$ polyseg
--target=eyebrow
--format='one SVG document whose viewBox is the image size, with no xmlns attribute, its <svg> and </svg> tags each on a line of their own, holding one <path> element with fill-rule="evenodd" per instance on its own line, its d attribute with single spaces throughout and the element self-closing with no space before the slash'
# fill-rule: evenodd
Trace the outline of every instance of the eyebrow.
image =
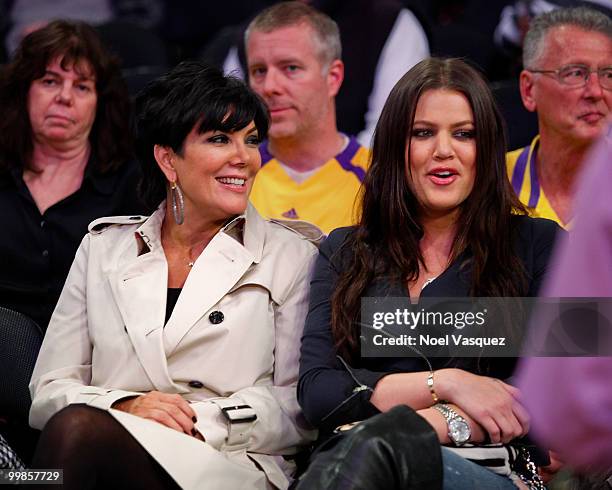
<svg viewBox="0 0 612 490">
<path fill-rule="evenodd" d="M 577 61 L 573 61 L 575 62 L 570 62 L 560 65 L 559 69 L 561 69 L 569 67 L 579 67 L 592 68 L 590 67 L 594 65 L 592 63 Z M 605 68 L 611 66 L 612 66 L 612 62 L 608 64 L 601 65 L 597 64 L 595 66 L 599 68 Z"/>
<path fill-rule="evenodd" d="M 263 66 L 276 65 L 297 64 L 301 64 L 304 62 L 297 58 L 289 57 L 291 58 L 282 58 L 274 60 L 273 59 L 270 63 L 266 63 L 260 60 L 252 60 L 254 61 L 247 66 L 250 68 Z"/>
<path fill-rule="evenodd" d="M 276 64 L 277 63 L 284 64 L 292 64 L 290 63 L 296 64 L 301 63 L 300 59 L 291 57 L 292 58 L 284 58 L 277 60 Z"/>
<path fill-rule="evenodd" d="M 464 120 L 452 124 L 451 127 L 457 127 L 465 125 L 474 125 L 474 121 L 472 120 Z M 430 121 L 424 120 L 415 120 L 412 125 L 420 124 L 427 125 L 436 126 L 437 124 Z"/>
<path fill-rule="evenodd" d="M 198 133 L 202 135 L 205 134 L 209 132 L 216 133 L 229 134 L 234 133 L 241 130 L 229 131 L 225 131 L 221 129 L 213 129 L 200 133 Z M 252 126 L 254 127 L 252 128 L 247 131 L 247 135 L 255 132 L 259 132 L 256 126 Z"/>
<path fill-rule="evenodd" d="M 77 71 L 74 72 L 77 73 L 78 77 L 76 80 L 81 81 L 88 81 L 95 82 L 95 77 L 91 76 L 86 76 L 82 75 Z M 64 76 L 63 75 L 55 71 L 47 69 L 45 72 L 44 76 L 46 76 L 50 75 L 58 78 L 62 78 Z"/>
</svg>

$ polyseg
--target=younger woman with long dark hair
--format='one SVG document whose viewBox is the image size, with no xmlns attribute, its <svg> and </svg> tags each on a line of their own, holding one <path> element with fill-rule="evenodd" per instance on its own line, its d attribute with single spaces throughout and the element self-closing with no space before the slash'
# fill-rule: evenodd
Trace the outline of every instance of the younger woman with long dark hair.
<svg viewBox="0 0 612 490">
<path fill-rule="evenodd" d="M 435 404 L 437 399 L 445 401 L 453 416 L 460 416 L 469 426 L 468 442 L 490 441 L 507 443 L 528 433 L 528 416 L 521 405 L 518 390 L 503 380 L 512 375 L 514 360 L 430 358 L 431 368 L 420 358 L 361 358 L 359 346 L 361 298 L 371 297 L 459 297 L 536 296 L 558 227 L 552 221 L 529 218 L 514 194 L 506 177 L 503 122 L 484 79 L 471 67 L 458 59 L 428 59 L 416 65 L 395 85 L 384 108 L 375 133 L 371 166 L 364 183 L 363 212 L 359 226 L 334 230 L 322 246 L 311 284 L 310 308 L 303 338 L 298 396 L 306 417 L 326 435 L 337 426 L 366 418 L 399 405 L 408 405 L 432 425 L 443 445 L 463 442 L 450 440 L 447 419 Z M 463 474 L 474 471 L 480 488 L 514 488 L 514 482 L 459 458 L 469 467 L 461 469 Z M 443 449 L 442 454 L 445 465 L 454 455 Z M 445 481 L 445 488 L 455 488 Z"/>
</svg>

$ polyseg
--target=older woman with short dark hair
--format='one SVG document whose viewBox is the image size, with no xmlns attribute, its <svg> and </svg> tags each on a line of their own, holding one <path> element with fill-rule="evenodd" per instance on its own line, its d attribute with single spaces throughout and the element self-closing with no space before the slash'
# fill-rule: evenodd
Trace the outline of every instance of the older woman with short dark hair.
<svg viewBox="0 0 612 490">
<path fill-rule="evenodd" d="M 66 21 L 54 21 L 24 38 L 12 61 L 0 71 L 0 104 L 3 116 L 0 120 L 0 225 L 4 232 L 0 238 L 0 254 L 4 258 L 0 273 L 0 305 L 19 311 L 33 318 L 42 328 L 46 327 L 63 285 L 75 252 L 89 222 L 105 215 L 141 213 L 145 208 L 135 196 L 139 175 L 136 162 L 131 160 L 130 105 L 126 87 L 120 75 L 118 63 L 106 50 L 94 29 L 86 24 Z"/>
<path fill-rule="evenodd" d="M 138 153 L 143 167 L 143 193 L 150 203 L 159 206 L 149 218 L 115 217 L 96 220 L 82 243 L 51 321 L 32 379 L 31 425 L 44 429 L 33 465 L 40 468 L 64 468 L 64 488 L 247 488 L 252 489 L 287 488 L 293 471 L 292 455 L 312 436 L 300 416 L 296 395 L 299 341 L 307 308 L 309 272 L 318 248 L 303 234 L 292 229 L 297 223 L 264 221 L 247 200 L 261 162 L 258 146 L 268 129 L 268 112 L 260 99 L 241 81 L 198 63 L 184 63 L 148 86 L 137 100 Z M 320 238 L 315 228 L 303 223 L 301 231 Z"/>
</svg>

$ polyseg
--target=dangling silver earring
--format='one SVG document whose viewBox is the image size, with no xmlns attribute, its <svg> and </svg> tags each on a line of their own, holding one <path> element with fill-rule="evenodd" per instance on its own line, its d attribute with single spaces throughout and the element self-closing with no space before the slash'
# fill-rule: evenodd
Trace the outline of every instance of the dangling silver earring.
<svg viewBox="0 0 612 490">
<path fill-rule="evenodd" d="M 175 180 L 170 183 L 170 195 L 173 215 L 175 222 L 179 225 L 183 224 L 184 220 L 184 204 L 183 195 L 181 190 Z"/>
</svg>

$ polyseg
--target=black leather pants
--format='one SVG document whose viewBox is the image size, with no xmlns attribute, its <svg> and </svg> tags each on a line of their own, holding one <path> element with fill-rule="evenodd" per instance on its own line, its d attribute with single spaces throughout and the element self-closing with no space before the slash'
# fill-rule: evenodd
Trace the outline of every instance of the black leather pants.
<svg viewBox="0 0 612 490">
<path fill-rule="evenodd" d="M 295 490 L 408 490 L 414 489 L 433 490 L 442 490 L 442 462 L 440 444 L 432 427 L 413 410 L 405 406 L 397 406 L 388 412 L 380 414 L 362 422 L 350 430 L 339 434 L 326 441 L 315 453 L 309 467 L 296 484 Z"/>
</svg>

